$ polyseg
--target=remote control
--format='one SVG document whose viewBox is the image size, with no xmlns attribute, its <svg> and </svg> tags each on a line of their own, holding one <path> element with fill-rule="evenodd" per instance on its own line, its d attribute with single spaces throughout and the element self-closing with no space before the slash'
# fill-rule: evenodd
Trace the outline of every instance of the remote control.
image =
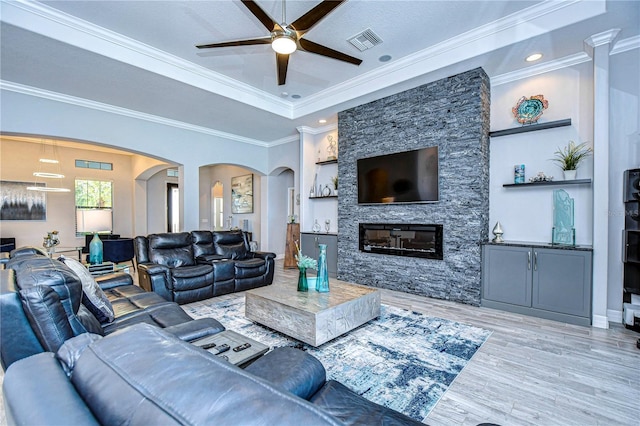
<svg viewBox="0 0 640 426">
<path fill-rule="evenodd" d="M 212 354 L 213 353 L 216 355 L 220 354 L 229 350 L 230 348 L 228 344 L 224 344 L 218 347 L 217 346 L 217 351 L 213 352 L 212 350 Z"/>
<path fill-rule="evenodd" d="M 212 343 L 208 343 L 201 346 L 201 348 L 207 350 L 205 349 L 209 349 L 215 347 L 216 345 L 215 343 L 211 342 Z"/>
<path fill-rule="evenodd" d="M 238 352 L 239 352 L 248 348 L 252 346 L 251 345 L 250 343 L 245 343 L 233 348 L 233 351 Z"/>
</svg>

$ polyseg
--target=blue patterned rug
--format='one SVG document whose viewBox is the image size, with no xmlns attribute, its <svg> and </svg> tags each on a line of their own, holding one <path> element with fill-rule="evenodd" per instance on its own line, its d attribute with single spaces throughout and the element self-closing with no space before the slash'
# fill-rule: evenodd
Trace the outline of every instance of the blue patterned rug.
<svg viewBox="0 0 640 426">
<path fill-rule="evenodd" d="M 420 421 L 426 418 L 432 409 L 474 354 L 490 335 L 490 331 L 382 304 L 380 317 L 340 337 L 315 348 L 248 320 L 244 315 L 244 294 L 224 296 L 182 306 L 193 318 L 212 317 L 220 321 L 226 328 L 237 332 L 271 347 L 292 346 L 300 347 L 320 360 L 327 371 L 327 377 L 341 382 L 369 400 L 396 410 Z"/>
</svg>

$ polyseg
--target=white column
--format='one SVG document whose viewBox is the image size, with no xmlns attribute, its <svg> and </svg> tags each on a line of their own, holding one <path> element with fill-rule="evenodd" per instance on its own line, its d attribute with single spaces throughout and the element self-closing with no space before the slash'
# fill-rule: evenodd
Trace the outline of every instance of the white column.
<svg viewBox="0 0 640 426">
<path fill-rule="evenodd" d="M 191 165 L 187 166 L 181 165 L 179 168 L 179 186 L 180 208 L 180 218 L 179 222 L 181 231 L 186 231 L 188 232 L 199 229 L 199 167 Z"/>
<path fill-rule="evenodd" d="M 133 215 L 134 220 L 133 227 L 133 236 L 144 236 L 148 234 L 147 209 L 147 185 L 148 181 L 145 179 L 135 179 L 133 185 L 133 210 L 134 208 Z"/>
<path fill-rule="evenodd" d="M 609 220 L 609 122 L 609 52 L 619 30 L 615 29 L 594 35 L 585 40 L 588 53 L 592 56 L 593 64 L 593 115 L 594 119 L 593 128 L 594 165 L 593 178 L 593 260 L 592 325 L 599 328 L 609 328 L 607 313 L 608 260 Z"/>
</svg>

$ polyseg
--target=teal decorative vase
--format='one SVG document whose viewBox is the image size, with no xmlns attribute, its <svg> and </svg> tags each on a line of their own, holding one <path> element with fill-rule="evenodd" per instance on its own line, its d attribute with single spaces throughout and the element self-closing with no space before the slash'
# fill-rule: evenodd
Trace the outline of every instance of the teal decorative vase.
<svg viewBox="0 0 640 426">
<path fill-rule="evenodd" d="M 319 292 L 329 292 L 329 282 L 326 252 L 327 244 L 318 244 L 320 251 L 318 261 L 318 271 L 316 285 L 316 290 Z"/>
<path fill-rule="evenodd" d="M 97 233 L 96 233 L 91 241 L 89 245 L 89 263 L 93 265 L 103 263 L 103 244 L 99 237 Z"/>
<path fill-rule="evenodd" d="M 299 275 L 298 282 L 297 291 L 303 292 L 307 292 L 308 290 L 308 285 L 306 272 L 306 268 L 299 268 Z"/>
</svg>

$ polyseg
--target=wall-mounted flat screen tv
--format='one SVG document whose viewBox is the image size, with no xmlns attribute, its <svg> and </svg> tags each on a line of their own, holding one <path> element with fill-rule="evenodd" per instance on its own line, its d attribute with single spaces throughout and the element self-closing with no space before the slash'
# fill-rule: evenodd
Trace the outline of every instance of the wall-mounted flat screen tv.
<svg viewBox="0 0 640 426">
<path fill-rule="evenodd" d="M 358 193 L 358 204 L 397 203 L 420 203 L 435 202 L 439 200 L 438 146 L 415 150 L 359 159 L 357 163 Z"/>
</svg>

